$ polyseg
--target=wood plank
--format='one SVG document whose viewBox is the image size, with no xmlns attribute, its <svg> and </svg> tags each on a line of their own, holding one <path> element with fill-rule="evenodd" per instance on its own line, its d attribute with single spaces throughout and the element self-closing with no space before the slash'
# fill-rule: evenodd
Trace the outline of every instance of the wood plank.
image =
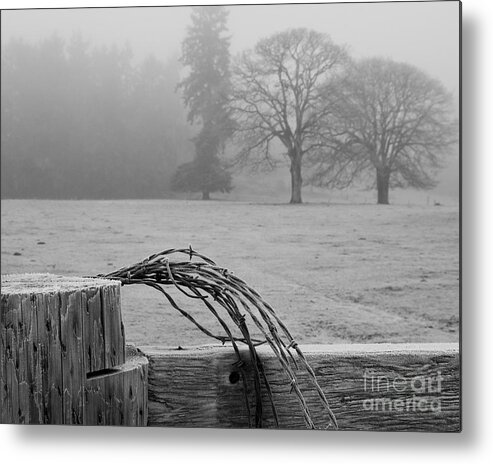
<svg viewBox="0 0 493 464">
<path fill-rule="evenodd" d="M 101 297 L 101 308 L 103 317 L 105 350 L 106 355 L 105 362 L 105 368 L 111 368 L 117 366 L 125 362 L 125 341 L 123 325 L 121 316 L 120 301 L 120 283 L 115 281 L 112 286 L 105 286 L 100 289 Z"/>
<path fill-rule="evenodd" d="M 13 406 L 14 393 L 12 390 L 12 383 L 11 378 L 15 369 L 12 358 L 13 328 L 13 313 L 16 300 L 10 295 L 2 293 L 1 298 L 0 318 L 1 325 L 0 329 L 1 343 L 1 349 L 0 358 L 1 364 L 0 369 L 2 390 L 1 395 L 2 401 L 0 411 L 0 423 L 14 423 Z"/>
<path fill-rule="evenodd" d="M 123 377 L 122 403 L 123 407 L 123 424 L 130 426 L 147 426 L 147 420 L 148 401 L 147 392 L 148 366 L 148 359 L 138 350 L 135 347 L 127 346 L 126 353 L 126 363 L 125 361 L 126 371 Z"/>
<path fill-rule="evenodd" d="M 147 425 L 147 385 L 148 359 L 131 348 L 127 348 L 127 361 L 123 364 L 115 367 L 110 370 L 101 371 L 101 374 L 88 378 L 85 385 L 86 394 L 85 425 L 112 425 L 143 426 Z"/>
<path fill-rule="evenodd" d="M 43 294 L 34 295 L 36 302 L 36 336 L 33 342 L 33 347 L 36 346 L 35 351 L 33 348 L 33 364 L 30 369 L 33 380 L 33 391 L 32 395 L 34 402 L 37 416 L 36 423 L 42 424 L 47 422 L 47 400 L 46 395 L 47 385 L 46 376 L 43 371 L 48 368 L 50 361 L 48 353 L 48 334 L 46 326 L 47 311 L 46 302 Z"/>
<path fill-rule="evenodd" d="M 149 413 L 148 425 L 153 426 L 203 427 L 212 427 L 219 426 L 217 404 L 219 390 L 218 381 L 218 367 L 225 357 L 230 360 L 229 350 L 219 351 L 207 347 L 188 350 L 172 350 L 156 348 L 139 347 L 149 360 L 148 395 Z"/>
<path fill-rule="evenodd" d="M 7 410 L 8 404 L 6 378 L 6 364 L 7 360 L 6 355 L 6 337 L 7 339 L 6 330 L 7 332 L 6 323 L 6 316 L 8 295 L 1 294 L 0 297 L 0 423 L 6 423 L 7 419 Z"/>
<path fill-rule="evenodd" d="M 7 415 L 10 419 L 9 423 L 19 424 L 24 422 L 23 414 L 19 406 L 19 385 L 18 376 L 19 354 L 19 323 L 21 316 L 21 299 L 20 295 L 9 295 L 7 302 L 8 305 L 6 313 L 6 380 L 10 401 L 9 402 Z"/>
<path fill-rule="evenodd" d="M 82 292 L 82 306 L 85 311 L 83 333 L 84 338 L 83 342 L 85 361 L 87 372 L 97 371 L 107 367 L 106 362 L 106 356 L 104 342 L 104 328 L 102 311 L 101 306 L 101 300 L 100 287 L 88 288 L 83 294 Z"/>
<path fill-rule="evenodd" d="M 33 424 L 37 424 L 41 423 L 43 407 L 41 384 L 37 381 L 36 370 L 38 363 L 38 355 L 39 347 L 37 333 L 37 305 L 36 295 L 21 295 L 21 305 L 20 318 L 21 322 L 19 334 L 19 338 L 17 341 L 19 348 L 19 365 L 18 369 L 19 387 L 19 407 L 23 414 L 25 423 Z"/>
<path fill-rule="evenodd" d="M 63 424 L 64 415 L 63 412 L 63 392 L 64 388 L 63 383 L 62 358 L 60 317 L 60 308 L 62 300 L 59 294 L 55 293 L 50 293 L 37 296 L 40 303 L 38 306 L 38 337 L 40 337 L 40 342 L 41 348 L 39 352 L 39 375 L 41 379 L 43 395 L 44 410 L 43 417 L 43 423 L 52 424 Z"/>
<path fill-rule="evenodd" d="M 28 374 L 27 370 L 28 358 L 27 350 L 30 348 L 25 346 L 29 343 L 24 328 L 23 312 L 22 309 L 25 305 L 30 306 L 30 301 L 29 296 L 21 295 L 21 309 L 15 313 L 16 325 L 17 330 L 14 332 L 16 349 L 16 372 L 18 391 L 18 423 L 22 424 L 26 423 L 30 423 L 30 400 Z M 25 321 L 28 326 L 30 321 Z M 30 312 L 28 309 L 28 316 Z"/>
<path fill-rule="evenodd" d="M 301 346 L 319 381 L 338 420 L 340 430 L 372 430 L 441 431 L 456 432 L 461 430 L 459 349 L 457 344 L 382 345 Z M 231 383 L 238 377 L 230 375 L 238 370 L 233 366 L 236 359 L 231 347 L 210 346 L 206 348 L 177 350 L 154 347 L 140 347 L 149 359 L 149 426 L 205 427 L 248 427 L 248 419 L 243 398 L 243 386 L 241 381 Z M 289 385 L 275 357 L 268 347 L 263 346 L 258 349 L 274 394 L 280 420 L 280 428 L 306 428 L 297 399 L 290 391 Z M 317 426 L 324 429 L 330 422 L 307 375 L 299 371 L 299 382 Z M 274 427 L 272 414 L 266 395 L 264 398 L 265 427 Z M 253 383 L 247 350 L 243 349 L 242 354 L 244 359 L 251 392 Z"/>
<path fill-rule="evenodd" d="M 82 346 L 82 332 L 83 328 L 81 302 L 81 296 L 79 291 L 60 293 L 61 302 L 60 309 L 60 331 L 62 360 L 63 398 L 63 424 L 83 424 L 83 384 L 86 374 Z"/>
</svg>

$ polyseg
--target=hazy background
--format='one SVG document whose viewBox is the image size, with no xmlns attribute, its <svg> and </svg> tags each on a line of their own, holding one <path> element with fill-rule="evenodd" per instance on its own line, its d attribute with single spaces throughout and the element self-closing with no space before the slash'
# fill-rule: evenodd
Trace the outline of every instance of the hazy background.
<svg viewBox="0 0 493 464">
<path fill-rule="evenodd" d="M 151 54 L 163 65 L 166 79 L 161 88 L 163 92 L 149 96 L 147 105 L 153 105 L 156 100 L 162 99 L 162 136 L 149 145 L 148 153 L 136 153 L 138 149 L 129 150 L 125 159 L 134 157 L 131 172 L 136 171 L 136 158 L 144 179 L 147 175 L 145 167 L 154 174 L 156 186 L 161 176 L 164 180 L 161 187 L 157 186 L 145 195 L 138 190 L 129 196 L 167 196 L 166 181 L 179 163 L 191 159 L 194 145 L 189 142 L 195 131 L 185 122 L 185 110 L 175 89 L 181 71 L 176 61 L 190 21 L 190 7 L 141 7 L 137 8 L 105 8 L 2 11 L 2 52 L 13 40 L 21 39 L 33 47 L 56 35 L 67 44 L 76 36 L 87 42 L 89 49 L 114 46 L 130 52 L 129 64 L 136 70 L 141 70 Z M 337 44 L 346 44 L 353 57 L 382 56 L 416 65 L 431 76 L 439 79 L 454 96 L 458 114 L 459 65 L 458 2 L 394 3 L 230 6 L 229 25 L 232 55 L 242 50 L 253 47 L 259 39 L 290 27 L 305 27 L 329 34 Z M 287 200 L 289 193 L 289 170 L 284 168 L 276 172 L 252 176 L 247 173 L 235 173 L 233 192 L 224 198 L 239 199 L 279 198 Z M 392 200 L 402 202 L 427 202 L 437 200 L 458 203 L 459 176 L 458 153 L 451 153 L 446 167 L 439 174 L 440 185 L 432 192 L 399 191 L 390 193 Z M 350 191 L 326 191 L 305 186 L 306 199 L 327 200 L 372 201 L 375 193 L 354 188 Z M 137 140 L 144 130 L 137 130 L 149 126 L 145 119 L 147 106 L 141 109 L 142 117 L 132 127 L 136 135 L 129 134 L 129 139 Z M 34 84 L 40 77 L 34 69 L 26 79 L 32 79 Z M 2 78 L 2 108 L 8 93 Z M 81 157 L 66 150 L 64 157 Z M 161 158 L 167 158 L 166 165 L 158 165 Z M 92 156 L 104 156 L 95 149 Z M 144 101 L 140 96 L 134 95 L 136 101 Z M 48 104 L 53 110 L 53 102 L 39 104 Z M 103 190 L 99 196 L 107 196 Z M 129 110 L 135 116 L 132 106 Z M 112 163 L 111 170 L 118 163 Z"/>
</svg>

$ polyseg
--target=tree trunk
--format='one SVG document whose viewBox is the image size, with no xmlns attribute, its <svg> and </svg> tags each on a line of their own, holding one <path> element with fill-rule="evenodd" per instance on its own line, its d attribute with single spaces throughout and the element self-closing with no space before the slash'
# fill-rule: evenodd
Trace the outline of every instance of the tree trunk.
<svg viewBox="0 0 493 464">
<path fill-rule="evenodd" d="M 302 202 L 301 190 L 302 186 L 301 163 L 301 156 L 295 156 L 291 158 L 291 165 L 290 169 L 291 173 L 291 197 L 290 204 L 301 204 Z"/>
<path fill-rule="evenodd" d="M 208 191 L 203 191 L 202 194 L 202 200 L 210 200 L 210 192 Z"/>
<path fill-rule="evenodd" d="M 385 205 L 389 204 L 389 186 L 390 172 L 388 168 L 381 169 L 377 169 L 377 186 L 378 198 L 377 203 L 380 204 L 385 204 Z"/>
</svg>

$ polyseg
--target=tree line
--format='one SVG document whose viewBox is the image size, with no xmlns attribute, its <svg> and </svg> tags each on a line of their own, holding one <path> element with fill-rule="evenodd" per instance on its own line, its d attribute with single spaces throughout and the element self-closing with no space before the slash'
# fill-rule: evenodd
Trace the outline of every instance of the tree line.
<svg viewBox="0 0 493 464">
<path fill-rule="evenodd" d="M 128 47 L 93 47 L 79 35 L 68 41 L 54 35 L 35 45 L 19 40 L 11 40 L 2 49 L 1 187 L 2 197 L 25 198 L 122 198 L 165 197 L 171 191 L 171 179 L 184 153 L 191 157 L 193 148 L 189 140 L 193 132 L 186 122 L 183 106 L 175 88 L 179 80 L 180 66 L 176 59 L 164 63 L 150 56 L 137 65 L 133 63 L 131 51 Z"/>
<path fill-rule="evenodd" d="M 2 54 L 2 195 L 62 197 L 165 197 L 172 191 L 200 192 L 205 200 L 215 191 L 228 192 L 233 188 L 232 173 L 239 168 L 270 169 L 284 163 L 289 167 L 291 178 L 291 203 L 301 203 L 303 184 L 342 189 L 356 183 L 377 189 L 377 203 L 389 204 L 389 190 L 394 187 L 433 188 L 435 175 L 457 142 L 458 127 L 452 106 L 453 98 L 443 85 L 412 65 L 379 58 L 354 60 L 343 46 L 334 43 L 328 34 L 302 28 L 290 29 L 259 40 L 255 47 L 230 58 L 226 8 L 221 6 L 194 7 L 180 58 L 164 64 L 151 57 L 138 66 L 133 65 L 128 48 L 91 48 L 77 36 L 67 44 L 54 37 L 35 47 L 16 40 L 8 44 Z M 180 66 L 184 66 L 185 76 L 180 79 Z"/>
<path fill-rule="evenodd" d="M 434 174 L 441 166 L 445 155 L 457 141 L 458 126 L 452 108 L 452 97 L 441 84 L 412 65 L 379 58 L 353 60 L 343 46 L 336 45 L 327 34 L 302 28 L 287 30 L 258 41 L 254 48 L 240 54 L 232 63 L 231 72 L 227 70 L 229 40 L 224 7 L 195 8 L 191 26 L 184 44 L 184 63 L 190 67 L 190 76 L 184 81 L 185 99 L 191 117 L 200 116 L 203 130 L 213 122 L 214 133 L 223 142 L 214 146 L 217 161 L 227 139 L 231 139 L 234 156 L 229 161 L 229 166 L 246 166 L 269 169 L 287 160 L 291 176 L 291 203 L 302 203 L 302 184 L 343 188 L 360 181 L 376 187 L 378 204 L 388 204 L 390 187 L 430 188 L 435 186 Z M 183 173 L 176 186 L 203 192 L 203 198 L 208 198 L 210 191 L 230 189 L 225 175 L 217 179 L 217 185 L 205 187 L 195 180 L 200 177 L 213 178 L 208 171 L 208 164 L 217 173 L 217 162 L 200 164 L 199 160 L 212 159 L 198 144 L 200 136 L 196 140 L 196 168 Z M 196 112 L 200 104 L 216 109 L 211 112 Z M 222 163 L 223 169 L 228 166 L 227 157 Z"/>
</svg>

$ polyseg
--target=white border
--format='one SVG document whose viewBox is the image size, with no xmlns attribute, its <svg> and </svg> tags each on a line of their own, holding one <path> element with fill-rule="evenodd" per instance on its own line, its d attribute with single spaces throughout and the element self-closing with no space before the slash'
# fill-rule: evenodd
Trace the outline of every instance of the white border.
<svg viewBox="0 0 493 464">
<path fill-rule="evenodd" d="M 464 0 L 463 5 L 463 226 L 463 330 L 464 432 L 459 435 L 400 433 L 353 433 L 254 431 L 190 429 L 146 429 L 15 426 L 0 426 L 0 455 L 3 462 L 14 463 L 33 462 L 37 464 L 61 462 L 66 463 L 108 462 L 121 463 L 176 462 L 213 463 L 260 462 L 335 463 L 417 463 L 440 462 L 468 464 L 489 462 L 493 453 L 492 423 L 493 419 L 491 392 L 493 365 L 491 358 L 492 353 L 493 303 L 491 299 L 493 229 L 492 224 L 493 148 L 492 143 L 493 121 L 491 113 L 493 76 L 492 69 L 493 35 L 491 2 L 483 0 Z M 0 8 L 99 6 L 124 6 L 181 4 L 177 1 L 57 1 L 0 0 Z M 190 4 L 206 4 L 211 2 L 196 0 Z M 214 3 L 232 3 L 218 0 Z"/>
</svg>

